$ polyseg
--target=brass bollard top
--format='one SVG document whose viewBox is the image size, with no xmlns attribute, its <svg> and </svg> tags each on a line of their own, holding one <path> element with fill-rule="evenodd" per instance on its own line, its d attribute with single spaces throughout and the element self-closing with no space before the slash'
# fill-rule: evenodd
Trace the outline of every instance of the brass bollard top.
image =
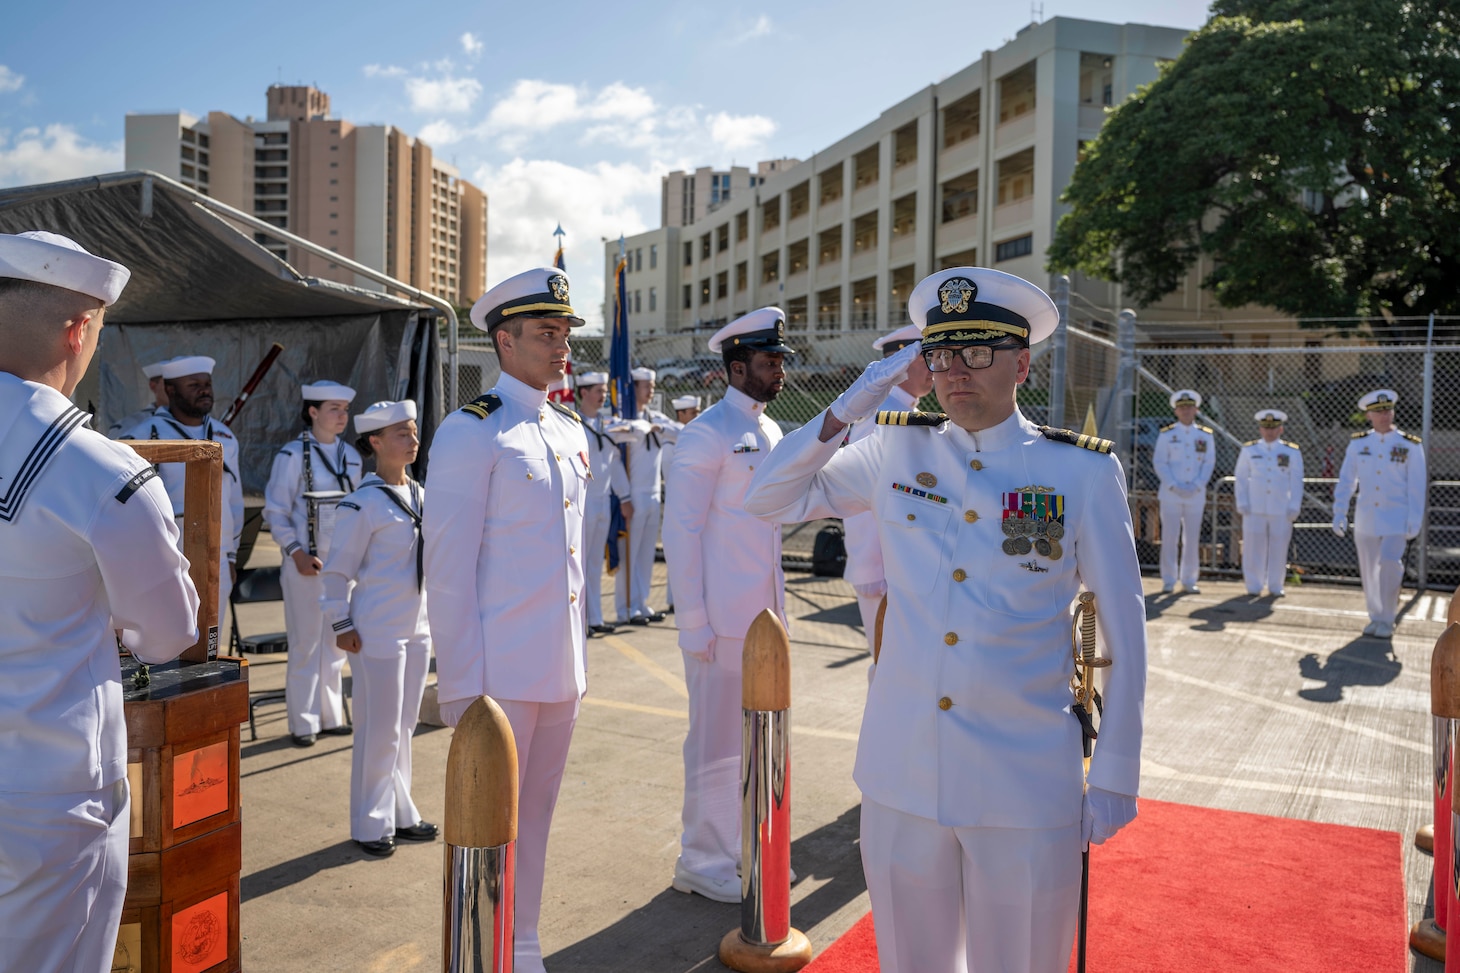
<svg viewBox="0 0 1460 973">
<path fill-rule="evenodd" d="M 742 705 L 745 710 L 758 711 L 779 711 L 789 709 L 791 697 L 790 682 L 789 639 L 787 631 L 774 611 L 765 608 L 752 622 L 744 640 L 742 658 Z"/>
<path fill-rule="evenodd" d="M 510 723 L 501 709 L 490 697 L 482 696 L 470 706 L 456 727 L 449 748 L 445 780 L 444 841 L 459 847 L 485 848 L 505 845 L 517 838 L 518 770 L 515 743 Z"/>
<path fill-rule="evenodd" d="M 1441 718 L 1460 719 L 1460 624 L 1452 623 L 1437 640 L 1432 656 L 1431 679 L 1432 714 Z"/>
<path fill-rule="evenodd" d="M 1452 596 L 1447 607 L 1447 625 L 1452 625 L 1460 621 L 1460 589 L 1458 589 Z"/>
</svg>

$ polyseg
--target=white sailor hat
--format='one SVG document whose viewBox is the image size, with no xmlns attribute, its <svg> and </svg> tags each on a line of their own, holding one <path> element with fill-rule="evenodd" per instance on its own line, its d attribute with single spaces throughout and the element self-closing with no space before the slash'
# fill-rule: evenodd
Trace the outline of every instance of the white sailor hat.
<svg viewBox="0 0 1460 973">
<path fill-rule="evenodd" d="M 131 271 L 119 263 L 91 254 L 70 238 L 46 231 L 29 231 L 18 234 L 0 234 L 0 277 L 27 280 L 81 293 L 99 299 L 106 307 L 115 303 L 130 278 Z"/>
<path fill-rule="evenodd" d="M 1170 397 L 1169 402 L 1173 408 L 1182 405 L 1193 405 L 1199 408 L 1202 403 L 1202 397 L 1200 393 L 1194 390 L 1188 389 L 1183 389 L 1175 391 Z"/>
<path fill-rule="evenodd" d="M 917 325 L 909 324 L 876 339 L 873 343 L 872 347 L 883 352 L 884 358 L 921 339 L 921 332 Z"/>
<path fill-rule="evenodd" d="M 609 376 L 606 372 L 596 371 L 590 371 L 576 375 L 576 387 L 581 388 L 607 384 Z"/>
<path fill-rule="evenodd" d="M 677 411 L 691 408 L 698 409 L 701 405 L 701 400 L 699 396 L 691 394 L 687 394 L 671 399 L 671 407 Z"/>
<path fill-rule="evenodd" d="M 784 312 L 778 307 L 770 306 L 756 310 L 737 318 L 724 326 L 709 339 L 708 350 L 713 353 L 722 353 L 726 348 L 745 347 L 755 351 L 784 354 L 795 354 L 794 350 L 785 343 L 785 331 Z"/>
<path fill-rule="evenodd" d="M 343 401 L 347 403 L 351 402 L 356 395 L 356 391 L 348 386 L 333 382 L 327 381 L 301 385 L 302 398 L 306 402 Z"/>
<path fill-rule="evenodd" d="M 1359 408 L 1366 412 L 1389 411 L 1393 409 L 1397 401 L 1397 394 L 1394 390 L 1386 389 L 1379 389 L 1370 392 L 1361 397 L 1358 401 Z"/>
<path fill-rule="evenodd" d="M 362 435 L 397 423 L 417 418 L 417 408 L 414 400 L 384 401 L 374 403 L 354 418 L 355 430 Z"/>
<path fill-rule="evenodd" d="M 567 319 L 570 327 L 580 326 L 585 322 L 576 313 L 570 303 L 569 292 L 569 278 L 564 271 L 552 267 L 529 270 L 506 279 L 492 288 L 474 303 L 470 313 L 471 322 L 479 329 L 489 334 L 514 317 L 531 318 L 561 317 Z"/>
<path fill-rule="evenodd" d="M 632 368 L 630 375 L 633 381 L 654 381 L 658 375 L 653 369 L 646 367 Z"/>
<path fill-rule="evenodd" d="M 216 363 L 213 358 L 205 356 L 180 356 L 163 363 L 159 373 L 159 377 L 170 380 L 197 374 L 212 374 Z"/>
<path fill-rule="evenodd" d="M 162 370 L 172 359 L 165 359 L 160 361 L 155 362 L 142 366 L 142 371 L 145 377 L 150 380 L 161 377 Z"/>
<path fill-rule="evenodd" d="M 1275 409 L 1264 409 L 1258 411 L 1254 417 L 1258 422 L 1260 426 L 1267 427 L 1274 427 L 1279 426 L 1286 422 L 1288 417 L 1283 411 Z"/>
<path fill-rule="evenodd" d="M 955 267 L 941 271 L 923 279 L 913 290 L 907 303 L 911 321 L 919 328 L 923 348 L 993 343 L 1013 338 L 1025 347 L 1051 336 L 1058 323 L 1058 311 L 1044 290 L 1020 277 L 987 268 Z"/>
</svg>

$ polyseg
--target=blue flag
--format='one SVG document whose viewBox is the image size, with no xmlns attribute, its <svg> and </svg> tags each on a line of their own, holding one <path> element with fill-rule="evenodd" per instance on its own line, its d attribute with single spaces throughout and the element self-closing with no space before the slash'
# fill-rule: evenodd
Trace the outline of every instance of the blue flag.
<svg viewBox="0 0 1460 973">
<path fill-rule="evenodd" d="M 637 419 L 636 393 L 632 376 L 627 314 L 626 285 L 625 281 L 627 262 L 620 239 L 620 256 L 615 273 L 613 287 L 613 314 L 610 338 L 609 363 L 609 396 L 614 416 L 626 419 Z M 610 572 L 617 570 L 619 559 L 619 539 L 626 536 L 628 525 L 619 507 L 618 498 L 612 498 L 608 553 L 608 567 Z M 621 444 L 619 448 L 627 470 L 627 446 Z M 626 578 L 617 583 L 628 584 Z"/>
</svg>

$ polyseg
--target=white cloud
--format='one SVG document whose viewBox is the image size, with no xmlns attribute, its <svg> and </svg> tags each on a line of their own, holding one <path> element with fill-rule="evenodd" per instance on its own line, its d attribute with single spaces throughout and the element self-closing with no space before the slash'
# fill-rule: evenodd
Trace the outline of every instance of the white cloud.
<svg viewBox="0 0 1460 973">
<path fill-rule="evenodd" d="M 772 23 L 767 15 L 761 14 L 750 28 L 732 38 L 731 44 L 739 44 L 763 36 L 767 36 L 772 33 Z"/>
<path fill-rule="evenodd" d="M 0 186 L 14 186 L 51 182 L 121 170 L 123 163 L 123 147 L 121 143 L 103 144 L 87 141 L 68 125 L 52 124 L 42 129 L 34 127 L 23 129 L 13 135 L 8 131 L 0 130 Z"/>
<path fill-rule="evenodd" d="M 469 111 L 482 90 L 480 83 L 470 78 L 455 78 L 447 77 L 438 79 L 408 78 L 405 82 L 407 93 L 410 98 L 413 110 L 420 113 L 461 113 Z"/>
<path fill-rule="evenodd" d="M 439 119 L 428 123 L 418 132 L 418 137 L 433 146 L 444 146 L 460 141 L 464 133 L 449 121 L 443 119 Z"/>
<path fill-rule="evenodd" d="M 0 93 L 7 93 L 19 90 L 25 81 L 24 76 L 15 72 L 5 65 L 0 64 Z"/>
<path fill-rule="evenodd" d="M 722 112 L 709 117 L 708 121 L 712 140 L 723 150 L 733 152 L 762 146 L 776 130 L 776 123 L 770 119 L 760 115 L 734 116 Z"/>
<path fill-rule="evenodd" d="M 363 71 L 366 76 L 372 78 L 376 77 L 395 78 L 405 77 L 407 73 L 405 69 L 395 66 L 386 66 L 371 64 L 365 66 Z"/>
<path fill-rule="evenodd" d="M 474 36 L 471 32 L 466 32 L 461 35 L 460 40 L 461 45 L 465 53 L 471 57 L 476 57 L 480 55 L 484 49 L 484 45 L 482 41 Z"/>
<path fill-rule="evenodd" d="M 508 95 L 494 104 L 487 118 L 487 128 L 493 132 L 517 130 L 540 130 L 571 122 L 643 119 L 653 113 L 656 107 L 653 99 L 643 88 L 632 88 L 617 82 L 609 84 L 596 95 L 573 86 L 528 79 L 516 81 Z"/>
</svg>

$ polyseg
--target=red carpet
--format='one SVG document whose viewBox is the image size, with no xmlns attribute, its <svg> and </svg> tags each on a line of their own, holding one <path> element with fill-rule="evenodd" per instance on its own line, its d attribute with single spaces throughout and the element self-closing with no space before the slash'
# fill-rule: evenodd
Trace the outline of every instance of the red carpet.
<svg viewBox="0 0 1460 973">
<path fill-rule="evenodd" d="M 1108 844 L 1092 849 L 1088 973 L 1164 973 L 1192 969 L 1254 973 L 1328 973 L 1356 969 L 1365 973 L 1404 973 L 1408 968 L 1407 911 L 1399 834 L 1387 832 L 1142 800 L 1138 819 Z M 870 913 L 815 958 L 806 973 L 874 973 L 878 967 Z"/>
</svg>

